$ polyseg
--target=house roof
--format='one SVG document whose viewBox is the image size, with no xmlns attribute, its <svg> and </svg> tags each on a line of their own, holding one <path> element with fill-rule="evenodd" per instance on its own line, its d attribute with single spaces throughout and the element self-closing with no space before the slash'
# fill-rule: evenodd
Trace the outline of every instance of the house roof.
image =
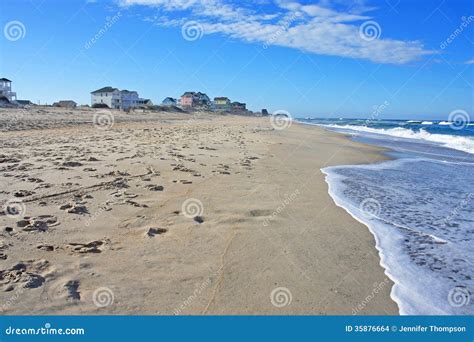
<svg viewBox="0 0 474 342">
<path fill-rule="evenodd" d="M 167 101 L 171 101 L 175 102 L 178 101 L 174 98 L 170 97 L 166 97 L 163 101 L 163 102 Z"/>
<path fill-rule="evenodd" d="M 196 92 L 188 91 L 186 92 L 181 96 L 195 96 L 196 94 Z"/>
<path fill-rule="evenodd" d="M 109 87 L 111 86 L 107 86 L 102 88 L 101 88 L 92 92 L 91 93 L 91 94 L 100 93 L 104 93 L 108 92 L 106 93 L 117 91 L 119 90 L 117 88 Z"/>
<path fill-rule="evenodd" d="M 216 97 L 215 96 L 214 101 L 223 100 L 229 100 L 229 98 L 225 97 Z"/>
<path fill-rule="evenodd" d="M 198 96 L 201 101 L 210 101 L 210 99 L 208 95 L 204 93 L 198 93 Z"/>
<path fill-rule="evenodd" d="M 6 78 L 1 78 L 0 81 L 12 82 L 12 81 Z"/>
<path fill-rule="evenodd" d="M 76 102 L 72 100 L 61 100 L 57 103 L 64 104 L 76 104 Z"/>
</svg>

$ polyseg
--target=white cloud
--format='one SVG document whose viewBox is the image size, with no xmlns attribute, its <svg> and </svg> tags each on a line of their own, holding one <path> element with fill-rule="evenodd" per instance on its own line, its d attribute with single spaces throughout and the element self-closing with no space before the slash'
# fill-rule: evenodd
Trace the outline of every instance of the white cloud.
<svg viewBox="0 0 474 342">
<path fill-rule="evenodd" d="M 470 65 L 473 64 L 474 64 L 474 59 L 472 59 L 467 61 L 464 63 Z"/>
<path fill-rule="evenodd" d="M 379 39 L 364 39 L 360 32 L 360 25 L 366 21 L 374 19 L 364 14 L 373 9 L 365 6 L 360 0 L 356 9 L 342 11 L 329 7 L 326 2 L 308 5 L 293 1 L 276 0 L 274 13 L 258 13 L 250 8 L 219 0 L 121 0 L 122 6 L 142 5 L 155 7 L 161 11 L 170 14 L 176 11 L 183 11 L 202 25 L 205 34 L 219 33 L 248 42 L 294 48 L 314 54 L 329 55 L 368 60 L 379 63 L 400 64 L 412 62 L 435 52 L 425 49 L 421 41 L 406 41 L 390 39 L 383 36 L 383 26 L 376 33 Z M 181 20 L 156 20 L 157 25 L 168 26 L 176 26 L 181 25 L 188 19 L 180 13 Z"/>
<path fill-rule="evenodd" d="M 124 6 L 135 5 L 146 5 L 150 6 L 163 7 L 168 10 L 182 10 L 187 9 L 200 2 L 196 0 L 121 0 L 121 4 Z"/>
</svg>

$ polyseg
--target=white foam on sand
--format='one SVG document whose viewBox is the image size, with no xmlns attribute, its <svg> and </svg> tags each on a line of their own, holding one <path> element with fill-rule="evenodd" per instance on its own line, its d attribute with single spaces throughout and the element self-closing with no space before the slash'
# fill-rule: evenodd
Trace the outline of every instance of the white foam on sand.
<svg viewBox="0 0 474 342">
<path fill-rule="evenodd" d="M 447 301 L 445 285 L 436 278 L 436 274 L 424 270 L 417 266 L 403 248 L 406 237 L 404 231 L 413 231 L 409 228 L 395 225 L 391 222 L 386 222 L 381 218 L 376 216 L 372 218 L 366 217 L 360 207 L 355 205 L 352 201 L 343 194 L 347 186 L 343 182 L 347 177 L 337 173 L 337 170 L 348 168 L 365 168 L 382 170 L 386 168 L 398 168 L 405 162 L 401 160 L 395 160 L 378 164 L 369 165 L 328 167 L 321 170 L 326 176 L 325 180 L 329 188 L 329 193 L 336 205 L 344 209 L 355 219 L 368 227 L 375 239 L 376 245 L 380 258 L 380 264 L 385 270 L 386 275 L 394 282 L 390 297 L 398 304 L 400 315 L 447 315 L 456 313 Z M 443 240 L 433 236 L 434 240 Z"/>
</svg>

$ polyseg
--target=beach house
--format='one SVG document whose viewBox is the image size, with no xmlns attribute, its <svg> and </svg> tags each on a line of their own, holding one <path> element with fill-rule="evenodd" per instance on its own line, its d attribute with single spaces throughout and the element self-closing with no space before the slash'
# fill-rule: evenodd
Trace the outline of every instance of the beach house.
<svg viewBox="0 0 474 342">
<path fill-rule="evenodd" d="M 136 91 L 122 90 L 108 86 L 91 92 L 91 107 L 102 107 L 107 106 L 108 108 L 115 109 L 128 110 L 131 108 L 145 106 L 149 103 L 151 103 L 151 101 L 147 99 L 140 98 Z"/>
<path fill-rule="evenodd" d="M 171 97 L 167 97 L 161 102 L 162 106 L 166 106 L 170 107 L 173 106 L 177 106 L 177 99 Z"/>
<path fill-rule="evenodd" d="M 190 92 L 186 92 L 181 96 L 181 100 L 180 103 L 182 107 L 209 107 L 211 104 L 210 98 L 204 93 L 198 92 L 194 92 L 188 91 Z"/>
<path fill-rule="evenodd" d="M 121 101 L 121 93 L 119 89 L 108 86 L 91 92 L 91 106 L 93 107 L 102 106 L 106 106 L 112 109 L 119 109 Z"/>
<path fill-rule="evenodd" d="M 211 101 L 209 97 L 205 93 L 197 92 L 196 94 L 197 98 L 197 102 L 198 106 L 203 106 L 208 107 L 211 105 Z"/>
<path fill-rule="evenodd" d="M 230 111 L 232 107 L 231 106 L 231 102 L 229 98 L 225 97 L 215 97 L 214 100 L 213 105 L 213 109 L 216 111 Z"/>
<path fill-rule="evenodd" d="M 11 85 L 12 81 L 6 78 L 1 78 L 0 81 L 0 97 L 3 97 L 11 103 L 17 100 L 16 93 L 11 91 Z"/>
<path fill-rule="evenodd" d="M 232 102 L 231 104 L 231 108 L 233 112 L 245 112 L 247 111 L 245 103 L 236 102 Z"/>
<path fill-rule="evenodd" d="M 140 101 L 137 91 L 122 90 L 121 93 L 121 102 L 120 109 L 127 110 L 133 107 L 137 107 L 141 105 L 142 104 L 138 102 Z"/>
<path fill-rule="evenodd" d="M 197 102 L 196 92 L 185 92 L 181 97 L 181 106 L 184 107 L 194 107 Z"/>
<path fill-rule="evenodd" d="M 153 107 L 154 105 L 154 103 L 149 99 L 139 99 L 138 103 L 140 107 Z"/>
</svg>

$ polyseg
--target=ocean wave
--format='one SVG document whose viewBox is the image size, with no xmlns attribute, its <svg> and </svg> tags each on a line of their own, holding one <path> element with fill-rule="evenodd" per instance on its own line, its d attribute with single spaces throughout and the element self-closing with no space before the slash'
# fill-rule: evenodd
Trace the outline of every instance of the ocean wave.
<svg viewBox="0 0 474 342">
<path fill-rule="evenodd" d="M 464 190 L 471 180 L 457 176 L 467 172 L 469 166 L 445 165 L 441 162 L 425 158 L 401 159 L 368 165 L 353 165 L 328 167 L 321 170 L 325 175 L 329 193 L 336 205 L 344 209 L 354 218 L 367 226 L 375 238 L 376 246 L 380 256 L 380 263 L 389 277 L 394 283 L 391 294 L 392 299 L 398 304 L 400 315 L 447 315 L 472 313 L 473 307 L 470 303 L 457 307 L 452 305 L 448 295 L 458 282 L 467 288 L 472 286 L 472 270 L 469 263 L 473 255 L 469 247 L 472 242 L 472 235 L 469 231 L 469 208 L 459 205 L 467 198 Z M 448 196 L 441 190 L 448 186 L 454 192 Z M 433 200 L 420 203 L 419 198 L 420 194 Z M 446 181 L 438 185 L 435 180 L 442 176 L 446 176 Z M 457 230 L 446 229 L 448 223 L 456 224 Z M 452 208 L 456 208 L 456 217 L 452 216 Z M 386 180 L 389 186 L 378 186 Z M 367 200 L 375 205 L 364 206 Z M 430 246 L 430 253 L 425 253 L 426 246 Z M 443 260 L 444 264 L 440 266 L 439 260 Z"/>
<path fill-rule="evenodd" d="M 420 123 L 423 125 L 431 125 L 435 124 L 431 121 L 424 121 Z"/>
<path fill-rule="evenodd" d="M 386 135 L 398 138 L 420 140 L 441 145 L 441 146 L 469 153 L 474 155 L 474 138 L 461 136 L 438 134 L 432 134 L 423 129 L 419 131 L 413 131 L 413 130 L 400 127 L 387 129 L 380 129 L 363 126 L 343 125 L 338 125 L 331 124 L 327 125 L 320 125 L 325 127 L 348 130 L 377 134 Z"/>
</svg>

